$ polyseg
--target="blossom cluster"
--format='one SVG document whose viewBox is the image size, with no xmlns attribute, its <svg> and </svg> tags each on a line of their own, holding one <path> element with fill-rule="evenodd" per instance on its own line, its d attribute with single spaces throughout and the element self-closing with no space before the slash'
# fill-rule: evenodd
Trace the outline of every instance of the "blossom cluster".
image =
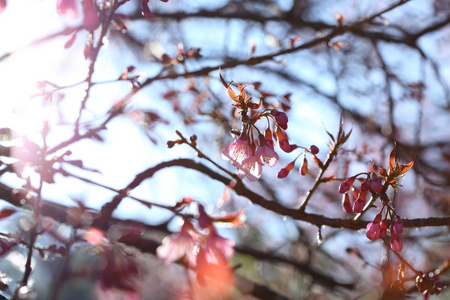
<svg viewBox="0 0 450 300">
<path fill-rule="evenodd" d="M 286 114 L 276 109 L 266 109 L 256 114 L 255 110 L 260 108 L 262 102 L 256 103 L 252 103 L 252 96 L 246 96 L 245 87 L 238 84 L 233 84 L 238 87 L 240 94 L 236 95 L 231 87 L 231 83 L 226 83 L 220 73 L 220 78 L 223 84 L 228 90 L 229 97 L 234 101 L 233 106 L 240 110 L 242 125 L 237 138 L 222 151 L 222 158 L 231 162 L 236 169 L 237 176 L 242 180 L 245 176 L 251 181 L 257 181 L 261 175 L 263 166 L 266 164 L 272 167 L 276 165 L 279 159 L 274 147 L 274 138 L 278 143 L 280 148 L 287 153 L 293 151 L 293 145 L 290 145 L 286 132 L 288 125 L 288 118 Z M 268 126 L 263 134 L 255 124 L 264 118 L 267 120 Z M 271 122 L 274 125 L 270 127 Z"/>
<path fill-rule="evenodd" d="M 386 192 L 388 187 L 392 187 L 396 192 L 398 186 L 402 186 L 398 183 L 398 179 L 402 177 L 412 168 L 414 161 L 404 164 L 399 164 L 396 157 L 394 147 L 389 158 L 389 167 L 387 170 L 380 167 L 378 169 L 379 174 L 373 171 L 366 173 L 361 173 L 353 176 L 343 181 L 339 187 L 339 193 L 343 194 L 342 203 L 344 212 L 353 212 L 357 214 L 364 213 L 364 208 L 366 205 L 366 195 L 370 192 L 375 199 L 380 198 L 382 205 L 381 211 L 376 215 L 372 221 L 368 223 L 366 227 L 367 231 L 366 234 L 367 238 L 374 241 L 385 237 L 389 231 L 390 237 L 390 247 L 395 252 L 400 252 L 403 247 L 403 242 L 400 235 L 403 231 L 403 223 L 402 219 L 394 210 Z M 359 188 L 354 186 L 356 179 L 361 182 Z M 386 208 L 386 211 L 383 218 L 383 212 Z"/>
<path fill-rule="evenodd" d="M 243 212 L 240 212 L 234 215 L 230 215 L 219 218 L 214 218 L 207 214 L 203 206 L 198 203 L 198 217 L 194 219 L 185 218 L 180 231 L 164 238 L 162 245 L 157 248 L 157 256 L 165 260 L 168 265 L 178 261 L 195 272 L 198 281 L 201 285 L 211 279 L 215 282 L 220 282 L 223 284 L 232 284 L 233 278 L 233 274 L 232 269 L 228 267 L 228 259 L 234 255 L 234 241 L 221 237 L 214 226 L 214 222 L 227 222 L 233 225 L 241 224 L 237 221 Z"/>
</svg>

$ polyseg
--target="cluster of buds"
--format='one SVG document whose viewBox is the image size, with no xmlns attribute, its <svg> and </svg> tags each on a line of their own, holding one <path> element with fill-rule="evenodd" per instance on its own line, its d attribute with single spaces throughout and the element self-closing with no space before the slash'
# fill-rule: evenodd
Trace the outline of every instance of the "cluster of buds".
<svg viewBox="0 0 450 300">
<path fill-rule="evenodd" d="M 342 200 L 343 210 L 346 212 L 353 212 L 357 214 L 363 213 L 366 201 L 366 197 L 369 192 L 375 197 L 379 197 L 383 205 L 380 211 L 371 222 L 368 222 L 366 235 L 368 239 L 373 240 L 383 239 L 389 232 L 390 236 L 390 243 L 391 249 L 395 252 L 400 252 L 403 247 L 403 242 L 399 235 L 403 232 L 403 224 L 402 219 L 394 210 L 386 193 L 387 188 L 392 187 L 396 192 L 398 186 L 402 186 L 397 182 L 401 178 L 415 165 L 413 160 L 406 164 L 399 164 L 396 157 L 395 146 L 389 157 L 389 168 L 385 169 L 380 167 L 377 168 L 380 175 L 374 172 L 365 173 L 361 173 L 351 177 L 342 182 L 339 187 L 339 191 L 343 196 Z M 361 182 L 359 189 L 353 185 L 357 179 Z M 386 207 L 386 212 L 383 219 L 383 212 Z M 357 178 L 362 175 L 365 175 L 365 178 Z M 350 196 L 355 199 L 353 204 Z"/>
<path fill-rule="evenodd" d="M 162 245 L 157 248 L 157 255 L 168 264 L 178 261 L 195 272 L 197 279 L 200 284 L 211 282 L 214 286 L 214 282 L 219 282 L 223 284 L 232 284 L 233 278 L 233 274 L 232 270 L 228 265 L 228 259 L 234 255 L 234 242 L 219 235 L 213 223 L 221 222 L 225 222 L 235 226 L 242 224 L 240 220 L 243 210 L 233 215 L 228 215 L 217 218 L 214 218 L 207 214 L 202 204 L 198 204 L 198 214 L 197 218 L 185 218 L 180 231 L 164 238 Z M 185 198 L 178 206 L 183 207 L 193 202 L 190 198 Z"/>
<path fill-rule="evenodd" d="M 316 156 L 319 152 L 319 150 L 317 146 L 313 145 L 311 145 L 309 149 L 301 147 L 301 146 L 294 145 L 290 145 L 291 150 L 292 149 L 302 148 L 304 149 L 303 156 L 303 161 L 301 166 L 299 169 L 300 175 L 305 176 L 308 172 L 309 168 L 308 165 L 308 161 L 305 154 L 309 152 L 312 156 L 313 160 L 320 166 L 321 162 Z M 284 178 L 288 176 L 288 175 L 294 167 L 296 160 L 303 154 L 299 154 L 296 158 L 285 167 L 281 169 L 277 175 L 278 178 Z"/>
<path fill-rule="evenodd" d="M 373 194 L 377 194 L 381 192 L 383 188 L 383 183 L 375 172 L 371 172 L 367 173 L 361 173 L 351 177 L 342 182 L 339 187 L 339 193 L 343 194 L 342 202 L 343 210 L 348 213 L 352 211 L 357 214 L 362 212 L 366 202 L 366 197 L 369 192 Z M 362 181 L 360 185 L 359 189 L 353 186 L 356 180 Z M 367 176 L 363 179 L 357 178 L 361 175 Z M 354 200 L 352 205 L 352 199 Z"/>
<path fill-rule="evenodd" d="M 390 245 L 391 249 L 395 252 L 399 252 L 403 249 L 403 244 L 402 240 L 399 235 L 403 232 L 403 223 L 402 218 L 391 209 L 390 206 L 383 206 L 382 211 L 378 214 L 375 217 L 372 221 L 368 223 L 366 227 L 367 231 L 366 234 L 367 238 L 373 241 L 384 238 L 387 234 L 389 228 L 390 236 Z M 388 207 L 384 220 L 382 214 L 384 207 Z M 391 221 L 389 227 L 388 222 L 388 215 Z"/>
<path fill-rule="evenodd" d="M 367 230 L 366 234 L 367 238 L 373 241 L 384 238 L 387 234 L 389 228 L 390 236 L 390 241 L 391 249 L 396 252 L 402 251 L 403 243 L 399 235 L 403 232 L 403 224 L 402 219 L 393 209 L 389 203 L 389 199 L 383 189 L 383 184 L 381 180 L 375 172 L 370 172 L 368 173 L 358 174 L 343 181 L 339 187 L 339 193 L 343 193 L 342 202 L 343 210 L 346 212 L 353 212 L 357 214 L 361 213 L 366 203 L 366 197 L 369 192 L 376 195 L 380 195 L 383 206 L 381 210 L 367 226 Z M 353 186 L 353 185 L 357 179 L 361 182 L 359 189 Z M 362 179 L 358 178 L 361 174 L 367 176 Z M 384 219 L 382 215 L 385 208 L 386 208 L 386 213 Z M 390 227 L 388 224 L 390 219 Z M 352 204 L 352 199 L 354 200 Z"/>
<path fill-rule="evenodd" d="M 439 276 L 432 273 L 428 274 L 424 273 L 421 274 L 416 277 L 416 282 L 415 284 L 419 292 L 423 294 L 423 300 L 427 300 L 429 295 L 439 295 L 441 292 L 443 288 L 443 284 L 439 281 Z"/>
<path fill-rule="evenodd" d="M 280 147 L 283 151 L 288 152 L 292 151 L 293 147 L 289 143 L 287 135 L 285 131 L 288 126 L 288 118 L 286 114 L 276 109 L 266 109 L 258 113 L 253 110 L 260 109 L 261 103 L 252 103 L 252 96 L 246 96 L 245 87 L 238 84 L 233 84 L 238 87 L 240 93 L 237 97 L 230 85 L 233 83 L 226 83 L 220 73 L 219 74 L 223 85 L 227 88 L 230 98 L 234 101 L 233 106 L 240 110 L 242 125 L 241 131 L 237 132 L 238 137 L 222 151 L 222 155 L 223 159 L 231 161 L 232 165 L 237 168 L 237 174 L 240 179 L 246 177 L 251 181 L 257 181 L 260 177 L 263 165 L 266 164 L 271 167 L 275 166 L 278 161 L 279 157 L 274 148 L 274 139 L 277 140 Z M 255 126 L 256 122 L 264 118 L 268 121 L 269 127 L 265 130 L 264 134 Z M 274 124 L 270 129 L 270 123 Z"/>
</svg>

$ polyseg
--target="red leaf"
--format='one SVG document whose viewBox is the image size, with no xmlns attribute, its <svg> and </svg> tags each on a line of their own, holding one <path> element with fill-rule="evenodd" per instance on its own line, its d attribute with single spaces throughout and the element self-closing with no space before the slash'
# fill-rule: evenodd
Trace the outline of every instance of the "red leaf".
<svg viewBox="0 0 450 300">
<path fill-rule="evenodd" d="M 229 84 L 227 84 L 221 74 L 221 68 L 219 68 L 219 76 L 222 83 L 225 88 L 229 88 Z"/>
<path fill-rule="evenodd" d="M 395 158 L 395 146 L 397 145 L 395 145 L 393 150 L 391 151 L 389 159 L 389 170 L 392 172 L 395 168 L 396 159 Z"/>
<path fill-rule="evenodd" d="M 413 166 L 414 164 L 414 160 L 411 161 L 411 162 L 407 164 L 401 165 L 398 166 L 396 172 L 396 174 L 398 169 L 398 175 L 400 175 L 404 174 L 410 170 Z"/>
<path fill-rule="evenodd" d="M 228 89 L 228 93 L 231 99 L 237 102 L 239 102 L 239 99 L 234 92 L 231 87 L 226 88 Z"/>
</svg>

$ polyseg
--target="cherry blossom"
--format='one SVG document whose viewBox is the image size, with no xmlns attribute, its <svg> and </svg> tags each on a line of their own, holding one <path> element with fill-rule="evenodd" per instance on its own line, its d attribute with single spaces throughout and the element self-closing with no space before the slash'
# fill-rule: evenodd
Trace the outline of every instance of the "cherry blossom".
<svg viewBox="0 0 450 300">
<path fill-rule="evenodd" d="M 256 181 L 260 178 L 262 171 L 262 166 L 263 166 L 260 160 L 260 158 L 255 155 L 252 155 L 244 160 L 241 165 L 237 166 L 237 174 L 240 179 L 242 179 L 246 177 L 252 182 Z"/>
<path fill-rule="evenodd" d="M 222 158 L 225 160 L 230 160 L 235 167 L 240 166 L 245 159 L 249 158 L 252 154 L 252 150 L 249 144 L 249 141 L 247 136 L 243 134 L 243 135 L 225 148 L 222 153 Z"/>
<path fill-rule="evenodd" d="M 196 261 L 195 249 L 197 244 L 196 240 L 196 236 L 193 236 L 193 227 L 191 223 L 185 221 L 180 231 L 180 232 L 174 234 L 165 238 L 164 239 L 162 245 L 157 248 L 157 256 L 165 260 L 166 264 L 170 264 L 184 257 L 186 258 L 189 265 L 195 267 Z"/>
<path fill-rule="evenodd" d="M 278 154 L 275 152 L 274 147 L 272 141 L 267 141 L 261 134 L 260 139 L 260 146 L 256 152 L 255 151 L 255 156 L 260 158 L 260 160 L 262 164 L 266 163 L 267 164 L 271 167 L 275 166 L 279 158 Z"/>
</svg>

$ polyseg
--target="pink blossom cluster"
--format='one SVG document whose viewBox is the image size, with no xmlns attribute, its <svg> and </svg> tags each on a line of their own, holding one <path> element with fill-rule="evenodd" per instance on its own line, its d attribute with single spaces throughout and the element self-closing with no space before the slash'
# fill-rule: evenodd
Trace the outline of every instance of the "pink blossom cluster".
<svg viewBox="0 0 450 300">
<path fill-rule="evenodd" d="M 179 261 L 189 268 L 195 271 L 198 280 L 201 284 L 208 279 L 212 279 L 231 284 L 233 279 L 233 275 L 232 271 L 228 266 L 228 259 L 234 255 L 234 241 L 221 237 L 215 228 L 213 222 L 219 221 L 234 222 L 233 218 L 226 216 L 224 218 L 214 219 L 206 213 L 203 206 L 199 203 L 198 207 L 199 215 L 195 224 L 193 219 L 185 219 L 180 231 L 164 238 L 162 245 L 157 248 L 157 256 L 165 260 L 167 264 Z"/>
<path fill-rule="evenodd" d="M 277 164 L 279 157 L 274 148 L 274 142 L 273 138 L 277 139 L 281 149 L 286 152 L 290 152 L 291 148 L 286 133 L 283 131 L 287 129 L 288 118 L 286 114 L 275 109 L 264 111 L 258 115 L 258 118 L 265 117 L 272 119 L 276 128 L 275 133 L 269 128 L 267 128 L 264 135 L 260 133 L 253 123 L 245 124 L 240 137 L 230 144 L 223 150 L 222 155 L 223 159 L 231 161 L 232 165 L 237 168 L 236 173 L 240 179 L 246 177 L 251 181 L 257 181 L 261 176 L 263 165 L 268 164 L 271 168 Z M 256 131 L 258 138 L 253 138 Z"/>
</svg>

